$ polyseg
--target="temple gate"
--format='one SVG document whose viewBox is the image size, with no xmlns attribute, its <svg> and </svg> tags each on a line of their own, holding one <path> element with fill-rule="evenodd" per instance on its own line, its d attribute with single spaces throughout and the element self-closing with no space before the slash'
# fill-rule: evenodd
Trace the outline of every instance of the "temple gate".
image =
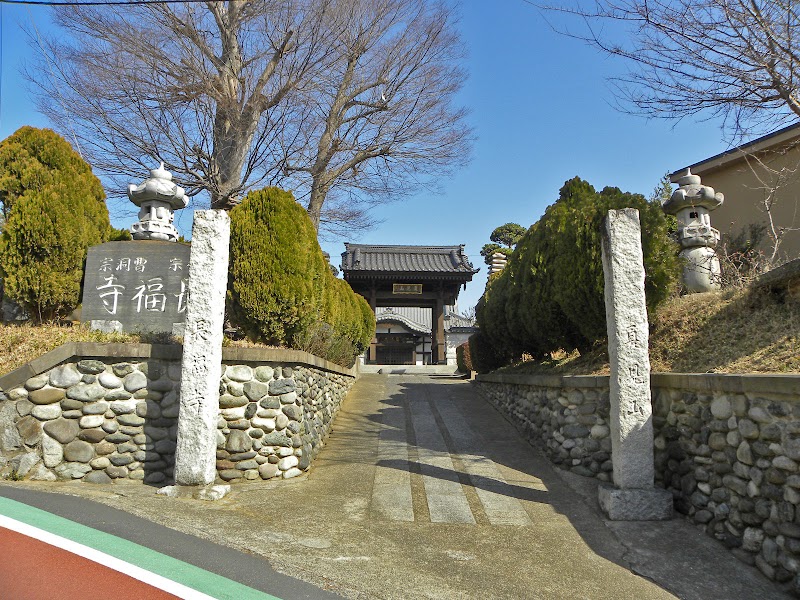
<svg viewBox="0 0 800 600">
<path fill-rule="evenodd" d="M 459 291 L 478 272 L 469 261 L 464 251 L 464 245 L 450 246 L 366 245 L 346 243 L 341 266 L 344 278 L 355 291 L 367 299 L 374 312 L 380 307 L 409 307 L 430 308 L 432 312 L 431 341 L 431 364 L 446 364 L 445 325 L 445 308 L 456 304 Z M 415 341 L 403 338 L 404 333 L 382 335 L 374 337 L 364 358 L 367 363 L 379 363 L 379 357 L 391 357 L 392 362 L 403 356 L 413 356 L 412 347 Z"/>
</svg>

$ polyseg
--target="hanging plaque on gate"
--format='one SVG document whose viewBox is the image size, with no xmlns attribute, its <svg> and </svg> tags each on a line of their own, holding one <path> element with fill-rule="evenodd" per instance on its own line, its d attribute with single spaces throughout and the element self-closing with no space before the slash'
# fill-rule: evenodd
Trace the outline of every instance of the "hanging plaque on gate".
<svg viewBox="0 0 800 600">
<path fill-rule="evenodd" d="M 393 294 L 406 294 L 415 295 L 422 294 L 422 284 L 402 284 L 394 283 L 393 286 Z"/>
</svg>

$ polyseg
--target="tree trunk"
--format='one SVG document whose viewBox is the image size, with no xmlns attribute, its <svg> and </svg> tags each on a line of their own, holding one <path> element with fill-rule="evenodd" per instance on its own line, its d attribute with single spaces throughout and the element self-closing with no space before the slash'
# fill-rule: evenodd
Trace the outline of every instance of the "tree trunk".
<svg viewBox="0 0 800 600">
<path fill-rule="evenodd" d="M 319 232 L 321 217 L 321 212 L 328 190 L 325 186 L 321 185 L 316 178 L 312 183 L 309 202 L 307 207 L 307 211 L 315 228 L 316 231 Z"/>
</svg>

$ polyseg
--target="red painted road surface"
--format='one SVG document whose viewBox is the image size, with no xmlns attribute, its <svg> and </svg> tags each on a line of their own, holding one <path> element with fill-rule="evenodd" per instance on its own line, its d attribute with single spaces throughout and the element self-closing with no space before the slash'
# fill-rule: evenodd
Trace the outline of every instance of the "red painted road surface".
<svg viewBox="0 0 800 600">
<path fill-rule="evenodd" d="M 165 592 L 124 574 L 77 555 L 8 529 L 0 527 L 0 600 L 109 600 L 113 599 L 158 600 L 176 600 L 176 596 Z"/>
</svg>

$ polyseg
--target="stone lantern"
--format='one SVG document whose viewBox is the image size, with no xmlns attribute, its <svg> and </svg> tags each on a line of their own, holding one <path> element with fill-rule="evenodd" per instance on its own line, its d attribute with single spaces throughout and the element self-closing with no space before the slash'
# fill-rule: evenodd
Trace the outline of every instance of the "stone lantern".
<svg viewBox="0 0 800 600">
<path fill-rule="evenodd" d="M 161 240 L 174 242 L 178 240 L 179 234 L 173 224 L 175 210 L 185 208 L 188 203 L 189 197 L 185 195 L 185 190 L 174 183 L 170 172 L 165 170 L 163 161 L 159 168 L 150 171 L 150 177 L 137 186 L 132 184 L 128 185 L 128 195 L 131 202 L 140 207 L 139 221 L 131 226 L 130 230 L 134 240 Z"/>
<path fill-rule="evenodd" d="M 689 293 L 705 292 L 719 289 L 721 272 L 719 259 L 714 250 L 720 240 L 720 232 L 711 226 L 709 212 L 719 207 L 724 201 L 723 193 L 715 193 L 714 189 L 708 186 L 702 185 L 700 176 L 694 175 L 687 168 L 686 173 L 677 180 L 679 187 L 675 190 L 670 198 L 662 203 L 662 208 L 665 212 L 676 216 L 678 223 L 678 240 L 682 249 L 679 256 L 684 259 L 683 282 Z"/>
<path fill-rule="evenodd" d="M 491 264 L 489 270 L 489 274 L 490 276 L 503 270 L 507 264 L 507 256 L 500 252 L 496 252 L 492 254 L 491 260 Z"/>
</svg>

